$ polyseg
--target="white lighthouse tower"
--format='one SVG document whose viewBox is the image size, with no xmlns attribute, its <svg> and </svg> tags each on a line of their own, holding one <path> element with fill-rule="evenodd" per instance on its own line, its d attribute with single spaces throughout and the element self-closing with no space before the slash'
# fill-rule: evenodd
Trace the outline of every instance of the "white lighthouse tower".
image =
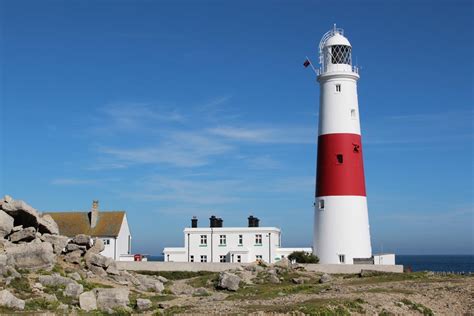
<svg viewBox="0 0 474 316">
<path fill-rule="evenodd" d="M 316 189 L 314 235 L 314 243 L 313 248 L 321 263 L 331 264 L 340 263 L 351 264 L 368 260 L 372 257 L 364 174 L 357 90 L 357 82 L 359 78 L 358 69 L 352 65 L 351 44 L 343 34 L 343 30 L 335 27 L 322 37 L 319 45 L 320 67 L 317 78 L 320 84 L 320 101 Z"/>
</svg>

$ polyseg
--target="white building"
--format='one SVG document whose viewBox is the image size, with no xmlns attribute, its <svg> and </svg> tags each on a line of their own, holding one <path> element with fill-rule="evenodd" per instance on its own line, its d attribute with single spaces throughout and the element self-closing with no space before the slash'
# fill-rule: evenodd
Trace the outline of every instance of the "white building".
<svg viewBox="0 0 474 316">
<path fill-rule="evenodd" d="M 132 238 L 125 211 L 103 211 L 99 212 L 98 201 L 93 201 L 92 211 L 51 212 L 46 213 L 51 215 L 58 225 L 60 234 L 72 238 L 79 234 L 89 235 L 93 238 L 99 238 L 103 240 L 105 248 L 101 254 L 116 260 L 133 260 L 133 256 L 131 256 L 131 242 Z"/>
<path fill-rule="evenodd" d="M 198 227 L 196 218 L 193 218 L 191 228 L 184 228 L 184 247 L 174 248 L 166 247 L 163 252 L 164 256 L 164 261 L 175 262 L 220 262 L 247 263 L 261 260 L 269 263 L 273 263 L 290 254 L 295 251 L 305 251 L 311 253 L 312 248 L 281 248 L 281 232 L 279 228 L 273 227 L 259 227 L 259 222 L 258 218 L 251 216 L 248 219 L 248 227 L 223 227 L 223 220 L 212 215 L 210 219 L 210 227 Z"/>
</svg>

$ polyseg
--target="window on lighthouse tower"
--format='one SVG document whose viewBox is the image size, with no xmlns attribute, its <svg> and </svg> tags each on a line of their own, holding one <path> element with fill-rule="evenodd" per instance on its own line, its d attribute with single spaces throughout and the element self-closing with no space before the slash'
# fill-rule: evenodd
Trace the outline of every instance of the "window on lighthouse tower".
<svg viewBox="0 0 474 316">
<path fill-rule="evenodd" d="M 338 154 L 336 155 L 337 163 L 339 164 L 343 164 L 343 154 Z"/>
</svg>

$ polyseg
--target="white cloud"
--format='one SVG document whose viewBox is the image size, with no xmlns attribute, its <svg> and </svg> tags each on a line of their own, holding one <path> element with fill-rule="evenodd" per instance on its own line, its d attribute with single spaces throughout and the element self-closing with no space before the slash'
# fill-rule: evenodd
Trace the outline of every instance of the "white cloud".
<svg viewBox="0 0 474 316">
<path fill-rule="evenodd" d="M 243 142 L 266 143 L 306 144 L 315 142 L 316 131 L 312 128 L 299 128 L 291 127 L 269 128 L 253 128 L 243 127 L 222 126 L 208 129 L 208 132 L 214 135 Z"/>
<path fill-rule="evenodd" d="M 116 181 L 116 179 L 89 179 L 69 178 L 56 178 L 58 179 L 53 179 L 50 183 L 54 185 L 65 186 L 88 185 L 97 185 L 102 184 L 106 182 Z"/>
</svg>

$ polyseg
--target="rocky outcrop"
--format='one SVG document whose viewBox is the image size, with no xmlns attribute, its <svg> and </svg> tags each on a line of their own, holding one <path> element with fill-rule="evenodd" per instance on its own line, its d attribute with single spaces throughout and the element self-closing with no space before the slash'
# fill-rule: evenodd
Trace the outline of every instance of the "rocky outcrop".
<svg viewBox="0 0 474 316">
<path fill-rule="evenodd" d="M 239 289 L 239 285 L 241 280 L 240 277 L 234 274 L 227 272 L 221 272 L 219 275 L 219 279 L 218 286 L 219 288 L 224 289 L 231 291 L 236 291 Z"/>
<path fill-rule="evenodd" d="M 58 274 L 54 274 L 52 275 L 43 275 L 39 277 L 38 281 L 44 286 L 54 286 L 58 285 L 62 286 L 66 286 L 72 283 L 77 284 L 73 279 L 66 277 L 64 277 Z"/>
<path fill-rule="evenodd" d="M 26 228 L 21 230 L 13 233 L 9 236 L 11 242 L 16 243 L 20 242 L 21 241 L 28 242 L 34 240 L 36 237 L 36 229 L 33 227 L 28 227 Z"/>
<path fill-rule="evenodd" d="M 25 301 L 17 298 L 7 290 L 4 290 L 0 291 L 0 306 L 14 309 L 19 310 L 23 310 L 25 307 Z"/>
<path fill-rule="evenodd" d="M 129 303 L 129 290 L 125 288 L 111 288 L 103 289 L 96 289 L 97 308 L 102 311 L 109 312 L 113 312 L 114 309 L 121 308 L 126 308 Z"/>
<path fill-rule="evenodd" d="M 44 269 L 48 270 L 52 268 L 56 262 L 56 258 L 54 254 L 52 245 L 47 242 L 42 242 L 38 243 L 12 244 L 5 247 L 5 252 L 9 260 L 9 262 L 17 268 L 35 270 Z"/>
<path fill-rule="evenodd" d="M 64 295 L 71 297 L 75 299 L 78 299 L 81 293 L 83 293 L 83 285 L 75 283 L 68 283 L 64 291 Z"/>
<path fill-rule="evenodd" d="M 319 283 L 323 284 L 328 283 L 332 281 L 332 277 L 329 274 L 325 273 L 321 276 L 321 277 L 319 281 Z"/>
<path fill-rule="evenodd" d="M 54 235 L 47 233 L 45 234 L 41 234 L 43 235 L 39 238 L 43 241 L 49 242 L 53 245 L 53 249 L 55 254 L 61 254 L 65 248 L 68 243 L 69 239 L 68 237 L 59 235 Z"/>
<path fill-rule="evenodd" d="M 81 309 L 88 312 L 92 311 L 97 309 L 97 301 L 95 293 L 93 291 L 89 291 L 83 293 L 79 295 L 79 304 Z"/>
<path fill-rule="evenodd" d="M 76 235 L 71 242 L 77 245 L 82 245 L 88 247 L 86 248 L 90 248 L 91 244 L 91 240 L 90 236 L 89 236 L 82 234 L 78 234 L 80 235 Z"/>
<path fill-rule="evenodd" d="M 138 300 L 137 298 L 137 309 L 140 311 L 142 311 L 150 309 L 152 307 L 152 303 L 151 300 L 147 299 L 143 299 L 139 298 Z"/>
<path fill-rule="evenodd" d="M 0 238 L 3 238 L 9 234 L 13 229 L 14 225 L 14 221 L 13 217 L 12 217 L 6 213 L 4 211 L 0 210 Z"/>
<path fill-rule="evenodd" d="M 19 200 L 13 200 L 5 201 L 6 198 L 4 198 L 4 202 L 1 206 L 3 211 L 4 211 L 9 215 L 13 217 L 15 225 L 20 225 L 16 223 L 20 223 L 25 227 L 31 227 L 38 228 L 40 215 L 39 215 L 38 211 L 23 201 Z"/>
<path fill-rule="evenodd" d="M 42 234 L 46 234 L 59 235 L 59 229 L 57 224 L 54 220 L 49 214 L 45 214 L 39 218 L 38 225 L 38 231 Z"/>
</svg>

